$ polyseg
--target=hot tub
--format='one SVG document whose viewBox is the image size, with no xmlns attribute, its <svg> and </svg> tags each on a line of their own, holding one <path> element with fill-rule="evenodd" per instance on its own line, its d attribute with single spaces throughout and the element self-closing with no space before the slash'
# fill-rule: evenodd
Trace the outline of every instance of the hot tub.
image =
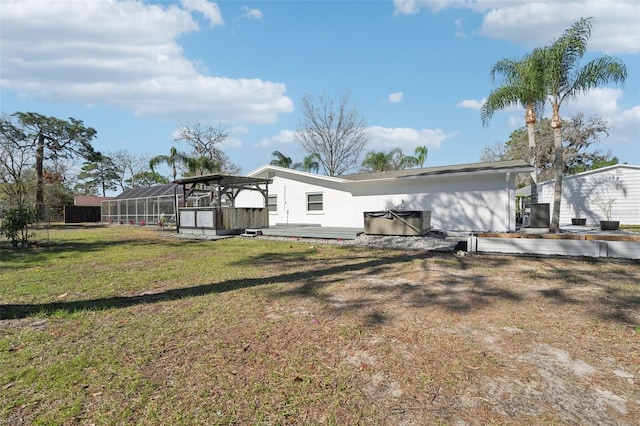
<svg viewBox="0 0 640 426">
<path fill-rule="evenodd" d="M 426 234 L 431 228 L 430 223 L 431 211 L 407 210 L 384 210 L 378 211 L 364 212 L 364 234 L 379 235 L 418 236 Z"/>
</svg>

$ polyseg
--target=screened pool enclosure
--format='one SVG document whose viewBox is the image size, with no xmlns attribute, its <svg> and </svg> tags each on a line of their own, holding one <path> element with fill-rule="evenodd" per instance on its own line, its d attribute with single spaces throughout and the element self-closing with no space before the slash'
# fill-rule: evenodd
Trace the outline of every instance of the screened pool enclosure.
<svg viewBox="0 0 640 426">
<path fill-rule="evenodd" d="M 182 203 L 182 191 L 179 191 L 178 185 L 170 184 L 142 188 L 135 188 L 126 190 L 119 195 L 107 201 L 101 202 L 101 217 L 103 223 L 132 224 L 138 225 L 142 224 L 146 224 L 150 225 L 159 223 L 161 219 L 167 224 L 176 224 L 176 202 Z"/>
<path fill-rule="evenodd" d="M 103 223 L 130 225 L 161 225 L 175 226 L 179 233 L 192 233 L 218 235 L 239 234 L 250 228 L 261 228 L 268 227 L 268 185 L 272 180 L 228 175 L 215 174 L 177 179 L 174 183 L 143 188 L 126 189 L 122 194 L 101 203 L 101 219 Z M 250 191 L 260 193 L 259 198 L 241 207 L 236 206 L 236 198 L 241 191 Z"/>
</svg>

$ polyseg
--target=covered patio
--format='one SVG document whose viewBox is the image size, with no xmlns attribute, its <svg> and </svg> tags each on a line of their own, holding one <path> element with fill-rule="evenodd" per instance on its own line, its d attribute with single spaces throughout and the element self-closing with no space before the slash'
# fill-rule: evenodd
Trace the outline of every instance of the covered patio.
<svg viewBox="0 0 640 426">
<path fill-rule="evenodd" d="M 194 206 L 178 206 L 177 227 L 179 233 L 211 235 L 226 235 L 243 234 L 247 228 L 265 228 L 269 226 L 268 207 L 268 186 L 272 179 L 257 178 L 216 174 L 177 179 L 173 183 L 181 187 L 183 200 L 190 199 L 196 199 L 197 201 Z M 254 207 L 236 207 L 236 198 L 241 191 L 254 191 L 260 193 L 262 202 Z"/>
</svg>

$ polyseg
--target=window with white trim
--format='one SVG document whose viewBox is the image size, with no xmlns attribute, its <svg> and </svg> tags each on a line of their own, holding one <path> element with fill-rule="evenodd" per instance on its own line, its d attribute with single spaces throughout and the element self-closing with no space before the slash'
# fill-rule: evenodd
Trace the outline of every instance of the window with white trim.
<svg viewBox="0 0 640 426">
<path fill-rule="evenodd" d="M 323 212 L 323 193 L 308 193 L 307 196 L 307 212 Z"/>
</svg>

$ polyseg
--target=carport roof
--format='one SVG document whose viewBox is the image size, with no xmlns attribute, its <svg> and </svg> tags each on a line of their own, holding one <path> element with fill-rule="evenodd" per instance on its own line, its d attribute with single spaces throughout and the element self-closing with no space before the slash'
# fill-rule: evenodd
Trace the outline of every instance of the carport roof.
<svg viewBox="0 0 640 426">
<path fill-rule="evenodd" d="M 252 177 L 217 174 L 213 174 L 209 175 L 197 176 L 178 179 L 172 183 L 184 185 L 201 183 L 211 185 L 217 185 L 227 187 L 241 187 L 247 185 L 267 184 L 272 182 L 271 179 L 256 178 Z"/>
</svg>

